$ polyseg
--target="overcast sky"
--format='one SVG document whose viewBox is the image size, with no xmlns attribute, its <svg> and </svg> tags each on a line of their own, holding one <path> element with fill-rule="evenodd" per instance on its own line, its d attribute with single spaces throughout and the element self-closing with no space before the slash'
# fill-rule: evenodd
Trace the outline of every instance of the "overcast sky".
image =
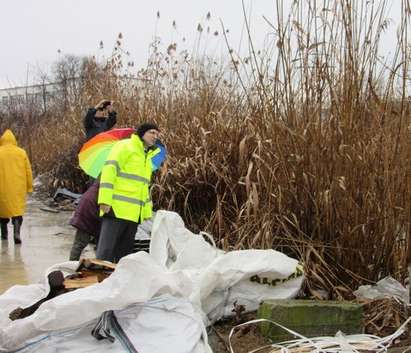
<svg viewBox="0 0 411 353">
<path fill-rule="evenodd" d="M 220 18 L 229 30 L 229 40 L 233 47 L 238 48 L 244 24 L 241 0 L 119 0 L 115 1 L 103 0 L 11 0 L 2 2 L 2 18 L 0 22 L 1 43 L 0 70 L 0 88 L 24 85 L 36 81 L 39 70 L 49 72 L 53 62 L 64 54 L 87 55 L 95 55 L 100 58 L 110 56 L 119 31 L 124 35 L 123 48 L 129 51 L 138 68 L 146 63 L 149 45 L 155 34 L 160 37 L 165 45 L 174 42 L 181 43 L 182 37 L 186 38 L 185 44 L 188 48 L 197 36 L 196 29 L 199 23 L 210 25 L 211 34 L 216 30 L 221 33 Z M 246 7 L 250 10 L 253 36 L 258 46 L 262 45 L 270 30 L 262 16 L 273 19 L 275 12 L 275 0 L 245 0 Z M 400 0 L 392 0 L 390 16 L 396 23 L 400 13 Z M 392 29 L 383 42 L 387 52 L 395 37 L 395 30 L 392 24 Z M 206 22 L 206 14 L 211 12 L 211 20 Z M 100 40 L 104 42 L 104 50 L 99 49 Z M 173 30 L 172 21 L 176 21 L 177 30 Z M 293 0 L 284 0 L 285 5 Z M 218 44 L 223 48 L 221 39 Z M 161 13 L 157 20 L 157 11 Z"/>
</svg>

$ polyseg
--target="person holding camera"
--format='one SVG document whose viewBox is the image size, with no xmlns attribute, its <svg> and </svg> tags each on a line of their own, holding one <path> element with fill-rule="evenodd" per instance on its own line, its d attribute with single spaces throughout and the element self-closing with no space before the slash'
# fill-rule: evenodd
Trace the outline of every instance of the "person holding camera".
<svg viewBox="0 0 411 353">
<path fill-rule="evenodd" d="M 102 100 L 93 108 L 89 108 L 89 109 L 84 119 L 84 124 L 86 136 L 86 142 L 92 138 L 96 135 L 102 132 L 110 130 L 116 123 L 117 119 L 116 117 L 117 115 L 113 107 L 113 102 L 109 100 Z"/>
</svg>

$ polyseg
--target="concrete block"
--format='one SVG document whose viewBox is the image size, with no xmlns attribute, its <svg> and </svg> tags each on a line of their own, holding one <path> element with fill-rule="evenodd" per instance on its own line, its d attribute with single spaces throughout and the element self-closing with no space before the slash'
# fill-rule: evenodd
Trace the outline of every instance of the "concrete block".
<svg viewBox="0 0 411 353">
<path fill-rule="evenodd" d="M 270 300 L 261 304 L 258 313 L 258 318 L 268 319 L 276 322 L 290 329 L 307 337 L 326 336 L 334 336 L 339 330 L 346 334 L 354 334 L 363 333 L 362 321 L 363 315 L 362 305 L 348 302 L 305 300 Z M 260 328 L 263 335 L 276 342 L 294 339 L 295 337 L 289 334 L 284 330 L 270 323 L 266 322 L 261 324 Z"/>
</svg>

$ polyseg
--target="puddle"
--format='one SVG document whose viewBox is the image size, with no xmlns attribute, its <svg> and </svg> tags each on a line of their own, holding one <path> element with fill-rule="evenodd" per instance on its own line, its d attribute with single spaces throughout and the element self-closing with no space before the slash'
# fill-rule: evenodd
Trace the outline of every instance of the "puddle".
<svg viewBox="0 0 411 353">
<path fill-rule="evenodd" d="M 35 283 L 42 279 L 47 268 L 57 263 L 68 261 L 71 248 L 74 237 L 75 229 L 68 223 L 73 212 L 63 211 L 56 213 L 46 212 L 39 209 L 45 206 L 42 202 L 33 199 L 29 199 L 27 205 L 21 232 L 22 245 L 15 245 L 13 241 L 13 228 L 10 221 L 8 226 L 9 240 L 1 240 L 0 257 L 0 295 L 10 287 L 17 284 L 28 284 Z M 90 245 L 86 249 L 87 257 L 93 257 L 93 251 Z"/>
</svg>

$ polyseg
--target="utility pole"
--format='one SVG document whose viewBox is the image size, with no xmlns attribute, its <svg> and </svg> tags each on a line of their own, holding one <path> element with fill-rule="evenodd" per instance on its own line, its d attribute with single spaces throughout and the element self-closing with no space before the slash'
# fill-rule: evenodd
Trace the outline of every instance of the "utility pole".
<svg viewBox="0 0 411 353">
<path fill-rule="evenodd" d="M 25 109 L 25 115 L 28 117 L 25 119 L 23 119 L 23 123 L 27 123 L 30 129 L 32 126 L 32 108 L 28 99 L 28 90 L 29 70 L 29 63 L 27 63 L 26 80 L 25 104 L 24 111 Z M 28 135 L 27 139 L 28 145 L 28 150 L 29 158 L 31 161 L 32 155 L 32 141 L 31 134 L 29 131 Z M 28 131 L 30 130 L 28 129 L 24 129 L 24 131 Z"/>
</svg>

